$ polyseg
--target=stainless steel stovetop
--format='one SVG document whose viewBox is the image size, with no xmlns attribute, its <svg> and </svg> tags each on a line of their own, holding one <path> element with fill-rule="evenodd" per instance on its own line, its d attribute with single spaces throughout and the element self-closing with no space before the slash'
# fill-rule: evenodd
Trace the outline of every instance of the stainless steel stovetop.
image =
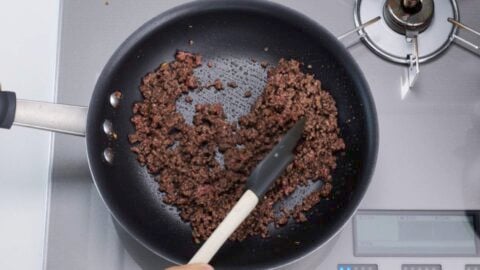
<svg viewBox="0 0 480 270">
<path fill-rule="evenodd" d="M 361 42 L 349 46 L 349 50 L 362 68 L 369 83 L 377 106 L 380 131 L 380 143 L 377 167 L 369 190 L 360 207 L 361 211 L 353 223 L 349 223 L 334 242 L 326 259 L 314 254 L 287 269 L 340 269 L 344 270 L 369 269 L 429 269 L 434 270 L 480 269 L 479 244 L 478 239 L 470 241 L 471 232 L 461 230 L 464 224 L 479 223 L 478 216 L 476 221 L 468 219 L 466 210 L 480 211 L 480 52 L 463 45 L 453 44 L 442 54 L 433 60 L 421 65 L 421 73 L 413 89 L 407 92 L 403 89 L 405 66 L 388 62 L 377 56 Z M 139 245 L 115 224 L 97 193 L 90 176 L 85 151 L 85 139 L 62 135 L 55 135 L 48 215 L 45 268 L 50 270 L 63 269 L 101 269 L 105 270 L 134 269 L 161 269 L 168 264 Z M 187 1 L 169 0 L 158 1 L 152 0 L 133 1 L 123 0 L 62 1 L 61 26 L 57 83 L 57 102 L 87 106 L 96 80 L 109 57 L 125 38 L 144 22 L 167 9 Z M 336 35 L 342 34 L 354 27 L 354 0 L 308 0 L 294 1 L 276 1 L 308 15 Z M 480 29 L 480 2 L 476 0 L 458 0 L 460 20 L 475 28 Z M 404 230 L 405 225 L 411 225 L 417 234 L 412 241 L 422 238 L 425 242 L 412 244 L 418 247 L 402 255 L 396 252 L 409 243 L 388 239 L 393 231 L 411 237 L 412 233 Z M 438 235 L 424 237 L 433 232 L 438 220 L 442 220 L 454 226 L 441 232 L 452 237 L 444 239 Z M 430 240 L 444 247 L 440 253 L 435 253 Z M 460 31 L 458 35 L 480 43 L 479 39 Z M 350 266 L 350 264 L 365 264 L 363 268 Z M 464 251 L 454 255 L 459 245 Z M 414 268 L 417 263 L 425 266 Z"/>
</svg>

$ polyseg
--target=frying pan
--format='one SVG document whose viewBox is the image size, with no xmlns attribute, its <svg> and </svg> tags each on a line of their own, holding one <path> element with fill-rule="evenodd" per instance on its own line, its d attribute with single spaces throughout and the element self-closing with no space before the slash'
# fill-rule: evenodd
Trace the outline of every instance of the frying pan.
<svg viewBox="0 0 480 270">
<path fill-rule="evenodd" d="M 368 86 L 360 69 L 345 48 L 326 30 L 305 16 L 282 6 L 267 1 L 221 1 L 215 0 L 193 2 L 170 10 L 150 20 L 133 33 L 116 51 L 105 66 L 97 82 L 88 108 L 17 100 L 12 92 L 0 92 L 0 125 L 7 128 L 14 124 L 85 136 L 89 165 L 94 182 L 106 205 L 116 220 L 137 240 L 156 254 L 176 263 L 185 263 L 201 245 L 193 243 L 189 225 L 180 219 L 175 209 L 163 204 L 157 182 L 139 165 L 126 137 L 135 130 L 130 121 L 133 103 L 142 99 L 138 89 L 141 78 L 164 62 L 171 61 L 177 49 L 201 53 L 205 61 L 211 60 L 215 67 L 207 70 L 202 68 L 195 74 L 203 81 L 236 79 L 241 90 L 252 89 L 255 97 L 260 94 L 265 82 L 265 71 L 250 59 L 275 63 L 281 58 L 294 58 L 304 63 L 306 71 L 314 74 L 335 98 L 339 112 L 339 126 L 346 145 L 346 151 L 338 155 L 338 166 L 333 173 L 334 188 L 332 197 L 319 203 L 307 214 L 308 222 L 299 224 L 292 222 L 283 227 L 271 230 L 270 238 L 250 237 L 241 242 L 228 242 L 211 262 L 219 269 L 254 269 L 273 268 L 293 262 L 321 247 L 338 232 L 354 213 L 366 191 L 375 165 L 378 142 L 378 132 L 375 108 Z M 194 100 L 205 102 L 221 101 L 230 120 L 247 113 L 255 98 L 238 100 L 228 88 L 220 94 L 207 92 Z M 191 117 L 192 107 L 179 102 L 178 106 L 187 119 Z M 297 194 L 294 199 L 300 199 L 305 195 Z"/>
</svg>

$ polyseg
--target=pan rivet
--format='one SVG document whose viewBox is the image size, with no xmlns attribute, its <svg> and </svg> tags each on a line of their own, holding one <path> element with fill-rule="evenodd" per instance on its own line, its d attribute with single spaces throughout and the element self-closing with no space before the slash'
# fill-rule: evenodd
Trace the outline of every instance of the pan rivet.
<svg viewBox="0 0 480 270">
<path fill-rule="evenodd" d="M 111 121 L 109 120 L 105 120 L 103 123 L 103 130 L 106 135 L 111 136 L 112 136 L 114 132 L 113 131 L 113 125 Z"/>
<path fill-rule="evenodd" d="M 116 91 L 111 94 L 109 99 L 110 103 L 113 108 L 117 108 L 118 107 L 120 103 L 120 99 L 122 98 L 122 93 L 120 91 Z"/>
<path fill-rule="evenodd" d="M 114 159 L 114 154 L 112 149 L 110 148 L 106 148 L 103 153 L 103 157 L 106 162 L 110 164 L 112 164 Z"/>
</svg>

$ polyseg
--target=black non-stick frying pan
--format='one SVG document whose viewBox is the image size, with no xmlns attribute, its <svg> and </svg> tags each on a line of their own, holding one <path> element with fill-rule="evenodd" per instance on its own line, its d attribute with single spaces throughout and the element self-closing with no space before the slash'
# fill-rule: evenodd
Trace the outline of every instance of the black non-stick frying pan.
<svg viewBox="0 0 480 270">
<path fill-rule="evenodd" d="M 346 152 L 338 155 L 338 166 L 333 175 L 334 188 L 332 198 L 321 202 L 308 213 L 308 222 L 299 224 L 292 222 L 282 228 L 272 229 L 270 238 L 251 237 L 242 242 L 227 242 L 211 263 L 219 269 L 259 269 L 276 267 L 296 260 L 319 248 L 335 235 L 354 213 L 367 188 L 375 164 L 378 142 L 376 113 L 369 89 L 360 69 L 345 48 L 325 29 L 301 14 L 276 4 L 262 1 L 194 1 L 170 10 L 152 19 L 137 30 L 118 48 L 104 68 L 98 80 L 89 106 L 86 124 L 86 142 L 91 173 L 102 198 L 113 215 L 133 237 L 157 254 L 173 262 L 186 262 L 200 246 L 193 242 L 189 225 L 181 220 L 175 210 L 162 202 L 157 183 L 136 160 L 136 155 L 131 152 L 127 136 L 135 130 L 130 122 L 132 104 L 142 99 L 138 88 L 142 77 L 161 63 L 172 60 L 177 49 L 201 53 L 206 61 L 212 61 L 215 67 L 207 71 L 200 69 L 197 74 L 203 82 L 217 78 L 237 80 L 240 89 L 254 89 L 254 95 L 261 94 L 266 72 L 250 59 L 275 63 L 281 58 L 295 58 L 305 63 L 305 70 L 314 74 L 322 83 L 322 87 L 330 91 L 337 103 L 341 135 L 346 143 Z M 0 124 L 8 128 L 13 120 L 19 124 L 83 135 L 82 116 L 87 115 L 82 109 L 19 101 L 15 114 L 15 99 L 13 93 L 3 92 L 0 96 Z M 221 100 L 230 119 L 247 112 L 254 99 L 236 99 L 228 89 L 219 94 L 207 92 L 196 100 Z M 179 106 L 187 118 L 192 109 L 179 101 Z M 117 104 L 111 94 L 119 90 L 123 95 Z M 117 139 L 111 139 L 110 128 L 116 133 Z"/>
</svg>

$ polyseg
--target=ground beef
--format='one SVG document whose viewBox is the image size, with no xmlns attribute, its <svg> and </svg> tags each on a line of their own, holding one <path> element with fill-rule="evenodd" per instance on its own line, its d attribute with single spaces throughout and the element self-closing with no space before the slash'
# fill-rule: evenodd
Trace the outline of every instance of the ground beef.
<svg viewBox="0 0 480 270">
<path fill-rule="evenodd" d="M 202 63 L 200 55 L 179 51 L 174 61 L 162 65 L 156 70 L 144 76 L 139 87 L 144 99 L 133 105 L 133 115 L 131 119 L 136 131 L 128 137 L 140 164 L 145 166 L 158 182 L 165 203 L 176 206 L 182 219 L 191 223 L 193 238 L 197 243 L 208 238 L 244 192 L 246 179 L 255 167 L 300 117 L 306 117 L 307 121 L 303 137 L 295 149 L 295 159 L 267 193 L 255 209 L 230 238 L 232 240 L 242 240 L 251 235 L 268 236 L 268 224 L 273 222 L 278 226 L 284 225 L 292 218 L 300 223 L 307 220 L 305 213 L 330 193 L 333 187 L 331 172 L 336 166 L 335 152 L 343 150 L 345 145 L 339 134 L 335 102 L 329 93 L 321 89 L 320 81 L 315 79 L 313 75 L 301 73 L 299 61 L 281 59 L 277 66 L 268 70 L 268 80 L 262 95 L 258 97 L 250 112 L 234 123 L 228 122 L 221 104 L 196 104 L 193 124 L 188 124 L 176 108 L 177 99 L 199 86 L 199 82 L 192 72 Z M 320 179 L 324 182 L 321 188 L 305 197 L 303 202 L 291 209 L 280 209 L 281 214 L 276 216 L 274 206 L 295 191 L 297 187 Z M 223 165 L 218 161 L 217 156 L 223 156 Z"/>
<path fill-rule="evenodd" d="M 216 79 L 213 84 L 213 87 L 217 90 L 223 90 L 224 88 L 222 81 L 220 79 Z"/>
<path fill-rule="evenodd" d="M 205 88 L 210 88 L 212 87 L 219 91 L 223 90 L 224 88 L 222 81 L 219 79 L 215 79 L 214 82 L 210 83 L 208 83 L 202 87 Z"/>
</svg>

